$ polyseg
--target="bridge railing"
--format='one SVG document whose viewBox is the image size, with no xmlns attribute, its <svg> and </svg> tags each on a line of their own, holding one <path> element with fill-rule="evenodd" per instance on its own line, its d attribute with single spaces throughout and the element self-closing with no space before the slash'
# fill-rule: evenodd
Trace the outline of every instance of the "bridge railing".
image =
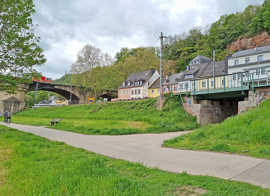
<svg viewBox="0 0 270 196">
<path fill-rule="evenodd" d="M 219 76 L 213 77 L 203 78 L 192 81 L 192 89 L 191 94 L 195 95 L 198 94 L 206 94 L 217 93 L 228 92 L 245 90 L 249 89 L 251 83 L 253 78 L 251 74 L 247 72 L 241 72 L 243 73 L 238 73 Z"/>
</svg>

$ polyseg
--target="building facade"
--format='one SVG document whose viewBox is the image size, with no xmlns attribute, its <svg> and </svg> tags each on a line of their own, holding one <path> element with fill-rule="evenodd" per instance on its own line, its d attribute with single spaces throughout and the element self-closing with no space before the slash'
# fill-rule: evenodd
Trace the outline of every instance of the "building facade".
<svg viewBox="0 0 270 196">
<path fill-rule="evenodd" d="M 262 79 L 262 80 L 268 77 L 268 73 L 270 72 L 270 46 L 265 46 L 261 47 L 239 51 L 227 57 L 228 65 L 228 73 L 234 75 L 234 80 L 237 80 L 237 78 L 241 78 L 236 74 L 247 73 L 245 77 L 251 77 L 255 79 Z"/>
<path fill-rule="evenodd" d="M 153 69 L 149 70 L 131 74 L 122 84 L 119 88 L 118 91 L 118 99 L 122 100 L 139 99 L 147 98 L 148 96 L 148 90 L 151 85 L 159 78 L 159 74 L 156 70 Z"/>
<path fill-rule="evenodd" d="M 148 92 L 148 97 L 151 98 L 155 98 L 160 96 L 160 79 L 158 79 L 149 87 Z"/>
</svg>

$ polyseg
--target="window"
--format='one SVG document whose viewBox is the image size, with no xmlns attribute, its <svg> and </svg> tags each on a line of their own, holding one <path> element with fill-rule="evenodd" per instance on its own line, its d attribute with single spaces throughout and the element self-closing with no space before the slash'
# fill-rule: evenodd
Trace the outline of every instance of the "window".
<svg viewBox="0 0 270 196">
<path fill-rule="evenodd" d="M 187 74 L 186 76 L 185 74 L 185 79 L 189 79 L 193 78 L 193 74 Z"/>
<path fill-rule="evenodd" d="M 187 82 L 185 85 L 185 89 L 188 90 L 189 86 L 189 84 Z"/>
<path fill-rule="evenodd" d="M 263 55 L 258 55 L 257 58 L 257 60 L 259 63 L 263 61 Z"/>
<path fill-rule="evenodd" d="M 132 89 L 131 94 L 134 95 L 134 90 L 133 91 Z"/>
<path fill-rule="evenodd" d="M 238 79 L 239 81 L 242 77 L 242 73 L 238 73 Z"/>
<path fill-rule="evenodd" d="M 214 87 L 214 80 L 211 80 L 211 87 Z"/>
<path fill-rule="evenodd" d="M 262 68 L 261 69 L 261 74 L 264 75 L 266 74 L 266 68 L 264 67 Z"/>
<path fill-rule="evenodd" d="M 233 80 L 236 80 L 237 76 L 237 74 L 233 74 Z"/>
<path fill-rule="evenodd" d="M 250 61 L 250 58 L 248 57 L 245 58 L 245 62 L 247 65 Z"/>
<path fill-rule="evenodd" d="M 177 89 L 176 85 L 175 87 L 174 85 L 174 91 L 178 90 Z"/>
<path fill-rule="evenodd" d="M 238 65 L 239 64 L 239 60 L 237 58 L 234 62 L 235 65 Z"/>
<path fill-rule="evenodd" d="M 138 89 L 138 93 L 140 96 L 141 92 L 140 89 Z"/>
<path fill-rule="evenodd" d="M 206 82 L 204 81 L 202 81 L 202 87 L 205 88 L 206 86 Z"/>
<path fill-rule="evenodd" d="M 152 90 L 152 93 L 154 93 L 154 90 Z"/>
<path fill-rule="evenodd" d="M 221 83 L 223 84 L 221 85 L 225 85 L 225 79 L 222 79 Z"/>
<path fill-rule="evenodd" d="M 256 75 L 260 75 L 260 68 L 257 68 L 256 71 Z"/>
</svg>

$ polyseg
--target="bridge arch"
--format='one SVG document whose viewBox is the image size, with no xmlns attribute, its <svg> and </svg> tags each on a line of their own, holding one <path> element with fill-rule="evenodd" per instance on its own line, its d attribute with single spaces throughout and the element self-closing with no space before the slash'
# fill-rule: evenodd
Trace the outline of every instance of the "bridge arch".
<svg viewBox="0 0 270 196">
<path fill-rule="evenodd" d="M 45 91 L 54 92 L 62 96 L 67 100 L 70 100 L 71 98 L 71 104 L 83 104 L 87 103 L 88 99 L 88 98 L 90 95 L 90 91 L 79 87 L 66 85 L 57 84 L 49 83 L 35 82 L 35 81 L 31 84 L 30 84 L 28 89 L 27 90 L 28 92 L 37 90 L 41 90 Z"/>
</svg>

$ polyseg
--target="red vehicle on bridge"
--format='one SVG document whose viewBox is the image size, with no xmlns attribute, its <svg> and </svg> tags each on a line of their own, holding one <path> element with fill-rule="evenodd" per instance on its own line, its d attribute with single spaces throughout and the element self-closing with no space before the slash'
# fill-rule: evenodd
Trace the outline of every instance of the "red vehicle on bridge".
<svg viewBox="0 0 270 196">
<path fill-rule="evenodd" d="M 44 77 L 46 76 L 42 76 L 39 78 L 33 77 L 33 79 L 31 80 L 38 82 L 48 83 L 52 83 L 52 79 L 50 78 Z"/>
</svg>

